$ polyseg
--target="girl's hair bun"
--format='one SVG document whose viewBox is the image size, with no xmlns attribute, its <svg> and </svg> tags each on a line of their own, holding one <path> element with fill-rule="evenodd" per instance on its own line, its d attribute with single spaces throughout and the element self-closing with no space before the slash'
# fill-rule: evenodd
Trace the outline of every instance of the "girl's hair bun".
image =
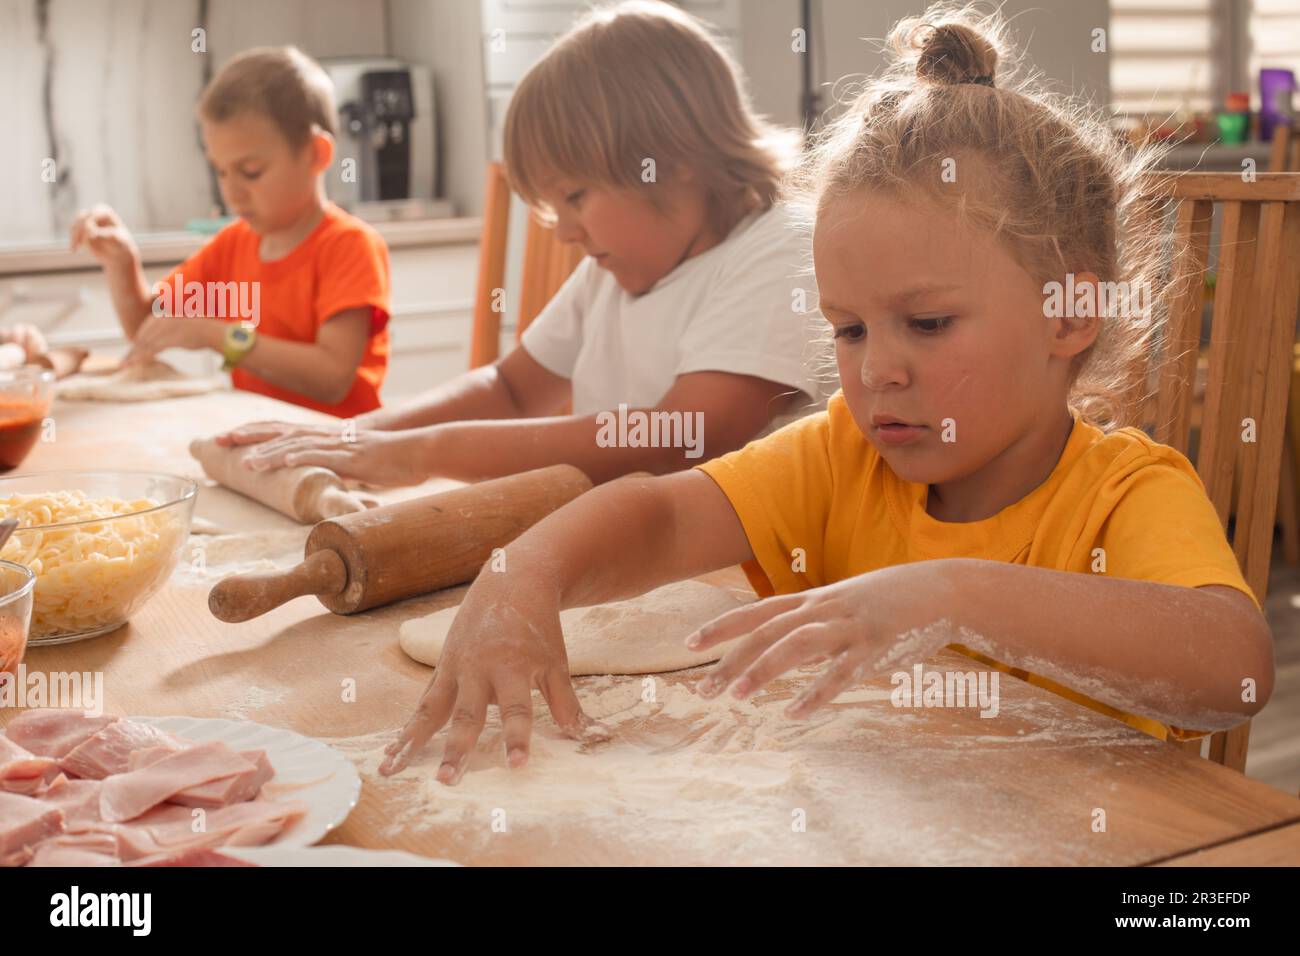
<svg viewBox="0 0 1300 956">
<path fill-rule="evenodd" d="M 902 51 L 915 57 L 916 75 L 923 80 L 945 85 L 974 84 L 993 86 L 998 62 L 998 52 L 985 36 L 970 26 L 957 22 L 926 23 L 913 20 L 898 24 L 893 39 Z"/>
</svg>

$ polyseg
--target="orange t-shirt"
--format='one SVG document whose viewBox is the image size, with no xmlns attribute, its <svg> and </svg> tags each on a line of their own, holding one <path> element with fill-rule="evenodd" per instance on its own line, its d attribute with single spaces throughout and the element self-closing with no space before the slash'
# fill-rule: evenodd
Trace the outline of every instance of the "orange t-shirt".
<svg viewBox="0 0 1300 956">
<path fill-rule="evenodd" d="M 162 281 L 173 291 L 180 276 L 182 296 L 191 283 L 258 283 L 256 299 L 250 287 L 226 294 L 225 302 L 258 306 L 257 334 L 295 342 L 315 343 L 320 327 L 345 309 L 369 308 L 371 319 L 369 340 L 349 394 L 337 405 L 328 405 L 268 382 L 237 366 L 232 372 L 233 386 L 341 417 L 349 417 L 378 408 L 390 351 L 389 318 L 390 273 L 386 243 L 370 225 L 329 203 L 321 221 L 305 240 L 280 260 L 261 261 L 258 251 L 261 237 L 242 219 L 225 226 L 209 243 Z M 237 322 L 247 316 L 238 308 L 226 308 L 224 316 L 184 308 L 184 299 L 172 293 L 170 315 L 201 314 Z"/>
</svg>

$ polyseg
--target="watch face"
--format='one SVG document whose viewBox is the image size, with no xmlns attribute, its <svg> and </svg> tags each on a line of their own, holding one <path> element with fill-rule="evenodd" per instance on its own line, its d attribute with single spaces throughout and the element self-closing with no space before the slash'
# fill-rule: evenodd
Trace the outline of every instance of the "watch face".
<svg viewBox="0 0 1300 956">
<path fill-rule="evenodd" d="M 250 331 L 242 327 L 237 326 L 231 331 L 230 336 L 233 342 L 240 345 L 248 343 L 252 337 Z"/>
</svg>

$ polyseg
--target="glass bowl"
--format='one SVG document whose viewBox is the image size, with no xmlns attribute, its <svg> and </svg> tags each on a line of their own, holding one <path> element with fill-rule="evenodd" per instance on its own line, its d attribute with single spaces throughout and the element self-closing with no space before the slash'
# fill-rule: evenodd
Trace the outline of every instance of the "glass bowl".
<svg viewBox="0 0 1300 956">
<path fill-rule="evenodd" d="M 0 479 L 0 518 L 18 516 L 22 522 L 0 552 L 0 557 L 30 568 L 36 574 L 28 646 L 72 642 L 116 630 L 161 588 L 175 569 L 188 536 L 198 487 L 193 480 L 161 473 L 68 471 L 31 474 Z M 99 502 L 105 517 L 68 518 L 58 502 L 75 496 Z M 104 499 L 115 499 L 111 508 Z"/>
<path fill-rule="evenodd" d="M 8 472 L 19 465 L 28 455 L 38 439 L 51 403 L 54 375 L 50 370 L 34 367 L 23 367 L 18 369 L 0 370 L 0 473 Z"/>
<path fill-rule="evenodd" d="M 0 560 L 0 674 L 17 674 L 17 667 L 23 658 L 28 641 L 33 601 L 33 592 L 36 576 L 28 567 L 8 561 Z"/>
</svg>

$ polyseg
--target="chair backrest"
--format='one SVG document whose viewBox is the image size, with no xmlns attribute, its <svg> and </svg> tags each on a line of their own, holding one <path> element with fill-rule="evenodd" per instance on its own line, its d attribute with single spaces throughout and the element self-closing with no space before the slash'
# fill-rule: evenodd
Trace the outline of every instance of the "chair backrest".
<svg viewBox="0 0 1300 956">
<path fill-rule="evenodd" d="M 1274 126 L 1268 168 L 1269 172 L 1289 172 L 1300 171 L 1300 138 L 1294 125 L 1284 119 Z"/>
<path fill-rule="evenodd" d="M 491 161 L 487 168 L 483 222 L 479 248 L 479 268 L 470 347 L 470 369 L 494 362 L 499 353 L 500 311 L 493 306 L 503 305 L 503 292 L 505 281 L 510 203 L 510 192 L 503 164 Z"/>
<path fill-rule="evenodd" d="M 1153 371 L 1154 387 L 1139 420 L 1151 427 L 1154 438 L 1189 455 L 1193 405 L 1213 211 L 1217 204 L 1222 210 L 1205 397 L 1194 464 L 1230 540 L 1247 582 L 1262 602 L 1266 594 L 1277 500 L 1300 277 L 1300 173 L 1263 173 L 1245 182 L 1239 173 L 1161 173 L 1150 177 L 1149 195 L 1172 202 L 1178 257 L 1173 264 L 1174 291 L 1167 332 Z M 1244 770 L 1249 723 L 1211 738 L 1210 759 Z"/>
<path fill-rule="evenodd" d="M 503 164 L 491 161 L 487 169 L 482 233 L 480 239 L 479 268 L 470 351 L 470 368 L 494 362 L 500 353 L 500 322 L 504 301 L 511 196 Z M 520 309 L 516 325 L 517 340 L 559 289 L 584 256 L 581 247 L 559 242 L 554 231 L 529 218 L 520 281 Z"/>
<path fill-rule="evenodd" d="M 585 254 L 577 244 L 567 244 L 559 241 L 553 228 L 546 227 L 530 216 L 527 232 L 521 278 L 520 308 L 516 327 L 518 339 L 573 272 Z"/>
</svg>

